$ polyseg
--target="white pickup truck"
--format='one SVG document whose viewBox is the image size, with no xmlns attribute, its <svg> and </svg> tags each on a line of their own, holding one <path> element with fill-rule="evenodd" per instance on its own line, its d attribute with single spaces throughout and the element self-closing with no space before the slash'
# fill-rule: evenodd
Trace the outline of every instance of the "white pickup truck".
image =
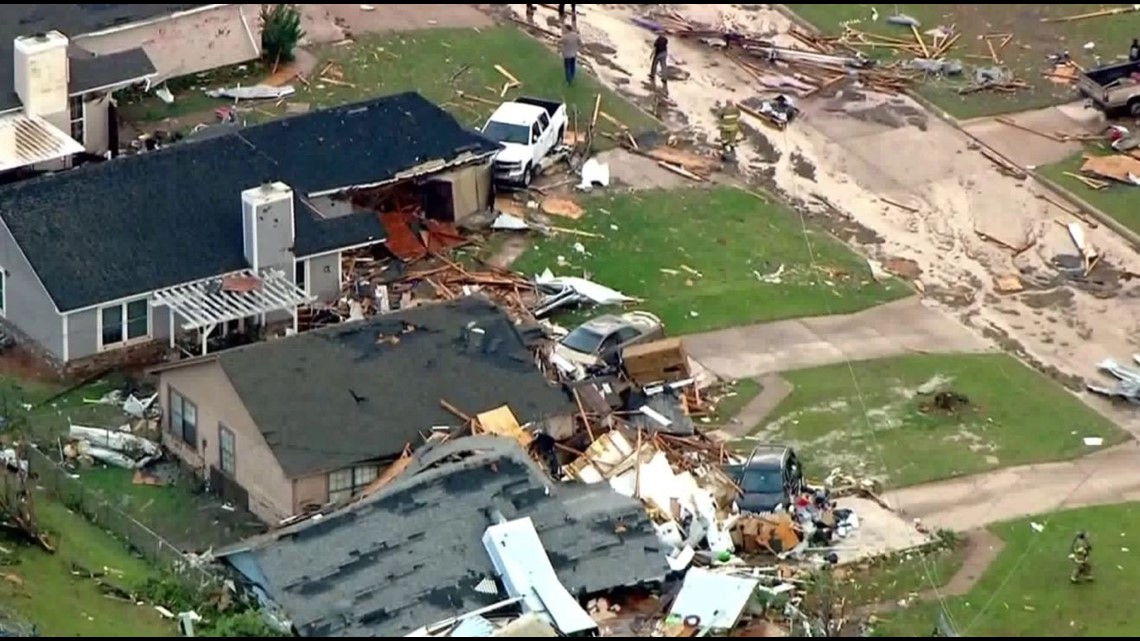
<svg viewBox="0 0 1140 641">
<path fill-rule="evenodd" d="M 562 146 L 568 120 L 566 104 L 533 98 L 520 98 L 513 101 L 500 104 L 481 130 L 485 136 L 501 144 L 503 148 L 494 158 L 493 165 L 495 181 L 501 184 L 528 186 L 557 149 Z"/>
</svg>

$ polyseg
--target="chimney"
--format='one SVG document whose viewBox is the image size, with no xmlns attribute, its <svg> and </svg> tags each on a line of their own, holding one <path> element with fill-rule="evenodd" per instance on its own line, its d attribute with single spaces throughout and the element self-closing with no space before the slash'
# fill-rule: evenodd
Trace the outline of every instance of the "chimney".
<svg viewBox="0 0 1140 641">
<path fill-rule="evenodd" d="M 293 251 L 295 234 L 294 221 L 294 192 L 289 186 L 281 182 L 267 182 L 258 187 L 247 189 L 241 192 L 244 253 L 249 265 L 256 270 L 271 268 L 284 271 L 291 279 L 295 279 L 295 258 Z"/>
<path fill-rule="evenodd" d="M 56 30 L 29 36 L 17 37 L 14 42 L 14 89 L 20 100 L 26 114 L 44 117 L 59 127 L 60 121 L 65 125 L 70 121 L 69 115 L 68 90 L 69 83 L 68 38 Z"/>
</svg>

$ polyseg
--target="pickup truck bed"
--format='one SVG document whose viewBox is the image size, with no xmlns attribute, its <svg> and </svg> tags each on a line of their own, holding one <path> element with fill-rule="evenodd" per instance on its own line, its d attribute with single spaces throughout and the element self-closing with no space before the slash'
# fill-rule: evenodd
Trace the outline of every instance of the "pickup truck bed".
<svg viewBox="0 0 1140 641">
<path fill-rule="evenodd" d="M 1097 107 L 1107 112 L 1113 112 L 1119 110 L 1127 110 L 1133 115 L 1140 116 L 1140 61 L 1135 61 L 1108 65 L 1092 69 L 1080 75 L 1077 86 L 1080 93 L 1091 100 Z"/>
<path fill-rule="evenodd" d="M 535 106 L 543 108 L 549 116 L 553 117 L 561 107 L 562 103 L 530 97 L 520 97 L 513 100 L 516 103 Z"/>
</svg>

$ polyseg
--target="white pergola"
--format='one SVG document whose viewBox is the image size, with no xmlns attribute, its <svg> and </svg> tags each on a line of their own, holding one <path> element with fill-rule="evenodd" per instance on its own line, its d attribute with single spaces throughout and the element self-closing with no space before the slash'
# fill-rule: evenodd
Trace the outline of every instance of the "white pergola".
<svg viewBox="0 0 1140 641">
<path fill-rule="evenodd" d="M 250 269 L 240 271 L 167 288 L 154 293 L 150 302 L 151 307 L 167 306 L 171 322 L 170 347 L 176 346 L 175 315 L 185 319 L 180 328 L 189 331 L 198 331 L 202 355 L 206 355 L 208 338 L 219 325 L 232 321 L 256 317 L 263 325 L 267 314 L 280 311 L 288 311 L 292 314 L 294 332 L 297 330 L 297 307 L 314 301 L 315 297 L 308 295 L 281 271 L 269 269 L 260 272 Z"/>
</svg>

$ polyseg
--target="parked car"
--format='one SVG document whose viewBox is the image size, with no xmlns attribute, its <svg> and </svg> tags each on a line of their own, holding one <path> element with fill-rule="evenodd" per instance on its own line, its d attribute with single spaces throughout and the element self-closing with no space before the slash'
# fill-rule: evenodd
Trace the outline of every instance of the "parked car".
<svg viewBox="0 0 1140 641">
<path fill-rule="evenodd" d="M 1140 118 L 1140 60 L 1106 65 L 1089 70 L 1080 74 L 1077 85 L 1078 91 L 1088 99 L 1093 105 L 1110 116 L 1117 113 L 1123 113 Z"/>
<path fill-rule="evenodd" d="M 803 491 L 804 484 L 801 465 L 793 449 L 789 447 L 776 445 L 760 445 L 753 450 L 742 464 L 725 466 L 724 470 L 740 489 L 735 503 L 742 512 L 764 513 L 773 511 L 781 505 L 788 506 L 792 498 Z"/>
<path fill-rule="evenodd" d="M 632 345 L 659 339 L 664 336 L 664 328 L 660 319 L 655 315 L 641 310 L 618 315 L 605 315 L 597 317 L 582 324 L 563 337 L 555 347 L 555 353 L 574 363 L 585 366 L 592 366 L 605 362 L 614 362 L 623 349 Z"/>
<path fill-rule="evenodd" d="M 543 163 L 562 143 L 568 122 L 567 109 L 564 103 L 524 97 L 499 105 L 482 128 L 483 135 L 501 144 L 503 148 L 493 159 L 494 178 L 497 183 L 527 187 L 543 167 Z"/>
</svg>

